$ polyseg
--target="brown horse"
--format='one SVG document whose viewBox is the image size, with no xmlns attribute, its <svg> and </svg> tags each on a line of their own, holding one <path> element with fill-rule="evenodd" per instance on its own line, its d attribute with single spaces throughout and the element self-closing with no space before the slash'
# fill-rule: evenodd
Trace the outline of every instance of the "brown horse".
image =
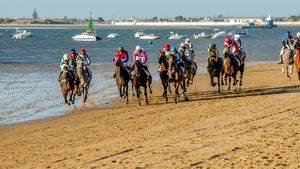
<svg viewBox="0 0 300 169">
<path fill-rule="evenodd" d="M 81 64 L 78 64 L 77 71 L 78 77 L 80 82 L 79 87 L 79 93 L 82 95 L 83 99 L 84 104 L 87 100 L 88 93 L 90 85 L 90 83 L 92 79 L 92 73 L 90 69 L 86 67 Z"/>
<path fill-rule="evenodd" d="M 237 77 L 236 78 L 238 72 L 240 72 L 239 84 L 240 88 L 243 84 L 243 77 L 245 65 L 243 62 L 239 67 L 237 64 L 234 64 L 233 60 L 235 56 L 232 56 L 230 53 L 229 49 L 227 49 L 225 48 L 223 53 L 224 59 L 225 57 L 224 64 L 224 75 L 225 83 L 226 87 L 228 84 L 228 92 L 231 88 L 231 78 L 233 78 L 233 86 L 236 86 L 237 82 L 238 82 Z M 244 61 L 246 54 L 244 53 L 241 57 L 242 60 Z M 227 78 L 229 77 L 229 79 Z M 228 79 L 228 82 L 227 80 Z"/>
<path fill-rule="evenodd" d="M 196 75 L 198 67 L 195 61 L 191 61 L 186 58 L 187 57 L 182 57 L 183 61 L 182 59 L 185 69 L 185 78 L 187 82 L 186 81 L 187 87 L 188 87 L 193 84 L 194 78 Z"/>
<path fill-rule="evenodd" d="M 175 90 L 174 103 L 176 103 L 177 104 L 179 100 L 179 87 L 181 87 L 182 91 L 182 95 L 183 95 L 186 102 L 188 99 L 185 94 L 186 90 L 186 81 L 183 70 L 180 69 L 182 69 L 180 65 L 174 60 L 174 56 L 172 55 L 171 55 L 167 58 L 168 64 L 168 70 L 169 84 L 173 83 L 174 85 Z"/>
<path fill-rule="evenodd" d="M 130 80 L 130 75 L 128 71 L 123 65 L 122 61 L 120 60 L 118 60 L 115 65 L 116 69 L 116 84 L 117 84 L 120 96 L 126 98 L 126 104 L 130 103 L 129 102 L 128 93 L 128 84 Z"/>
<path fill-rule="evenodd" d="M 141 93 L 140 88 L 143 87 L 144 89 L 144 91 L 145 101 L 148 106 L 149 103 L 147 93 L 147 85 L 149 85 L 148 80 L 147 74 L 144 69 L 143 67 L 144 67 L 142 63 L 140 61 L 136 61 L 136 62 L 133 66 L 133 76 L 132 83 L 134 87 L 136 96 L 137 97 L 138 105 L 141 106 L 140 95 Z"/>
<path fill-rule="evenodd" d="M 208 64 L 209 64 L 208 68 L 208 72 L 210 76 L 210 81 L 211 81 L 210 85 L 214 87 L 216 86 L 216 84 L 218 85 L 218 92 L 220 92 L 220 82 L 222 71 L 222 65 L 218 62 L 219 61 L 215 58 L 212 57 L 208 59 Z M 216 83 L 214 81 L 215 76 L 217 79 L 217 83 Z"/>
<path fill-rule="evenodd" d="M 72 105 L 70 104 L 74 104 L 75 100 L 75 98 L 78 88 L 78 83 L 74 81 L 73 77 L 72 76 L 67 67 L 68 66 L 64 66 L 63 69 L 62 73 L 60 77 L 60 81 L 61 91 L 64 98 L 65 104 Z"/>
<path fill-rule="evenodd" d="M 298 41 L 294 43 L 296 44 L 294 46 L 295 50 L 295 66 L 298 76 L 298 80 L 300 80 L 300 42 Z"/>
</svg>

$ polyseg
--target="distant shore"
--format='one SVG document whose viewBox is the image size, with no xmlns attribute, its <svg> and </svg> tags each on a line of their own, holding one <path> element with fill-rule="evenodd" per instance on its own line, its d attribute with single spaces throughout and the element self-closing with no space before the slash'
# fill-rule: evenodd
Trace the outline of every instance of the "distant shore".
<svg viewBox="0 0 300 169">
<path fill-rule="evenodd" d="M 187 28 L 208 27 L 233 27 L 239 25 L 238 23 L 226 22 L 116 22 L 113 24 L 103 24 L 95 23 L 95 27 L 97 28 L 101 27 L 122 28 L 132 28 L 147 27 L 151 28 L 152 27 L 156 28 L 163 27 L 173 27 L 180 28 L 180 27 L 184 28 L 189 27 Z M 0 29 L 21 27 L 44 28 L 50 28 L 48 27 L 55 28 L 86 28 L 86 24 L 0 24 Z M 300 26 L 300 22 L 275 22 L 276 25 L 281 26 Z"/>
</svg>

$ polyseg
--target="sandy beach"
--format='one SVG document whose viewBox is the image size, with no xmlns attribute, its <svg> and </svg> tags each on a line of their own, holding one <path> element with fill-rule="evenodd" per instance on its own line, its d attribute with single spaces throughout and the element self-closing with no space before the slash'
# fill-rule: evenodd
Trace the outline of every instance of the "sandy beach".
<svg viewBox="0 0 300 169">
<path fill-rule="evenodd" d="M 207 74 L 201 74 L 196 77 L 195 84 L 187 90 L 190 101 L 180 103 L 176 105 L 172 103 L 166 104 L 161 97 L 161 86 L 156 84 L 148 106 L 137 107 L 134 98 L 130 98 L 130 104 L 126 106 L 123 100 L 104 109 L 78 110 L 62 116 L 20 124 L 10 125 L 0 127 L 0 168 L 300 168 L 300 84 L 295 73 L 290 81 L 281 72 L 281 66 L 276 64 L 265 64 L 248 67 L 245 74 L 243 90 L 227 92 L 223 90 L 221 94 L 216 93 L 216 88 L 209 87 L 209 78 Z"/>
</svg>

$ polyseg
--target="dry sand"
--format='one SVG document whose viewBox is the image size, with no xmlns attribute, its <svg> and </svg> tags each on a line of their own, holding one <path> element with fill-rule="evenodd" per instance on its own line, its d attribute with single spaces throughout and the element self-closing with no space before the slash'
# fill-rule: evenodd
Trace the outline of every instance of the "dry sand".
<svg viewBox="0 0 300 169">
<path fill-rule="evenodd" d="M 199 75 L 195 83 L 189 90 L 190 102 L 181 102 L 176 105 L 172 103 L 165 104 L 160 96 L 161 92 L 160 86 L 156 87 L 155 91 L 150 100 L 151 105 L 138 108 L 135 102 L 128 105 L 118 104 L 104 109 L 74 112 L 64 116 L 22 124 L 0 127 L 0 168 L 300 168 L 300 87 L 295 75 L 289 80 L 281 74 L 280 66 L 273 64 L 255 66 L 247 69 L 245 76 L 245 84 L 242 91 L 234 92 L 228 92 L 224 91 L 220 94 L 215 93 L 214 89 L 210 87 L 207 75 Z M 131 102 L 135 101 L 131 97 Z"/>
</svg>

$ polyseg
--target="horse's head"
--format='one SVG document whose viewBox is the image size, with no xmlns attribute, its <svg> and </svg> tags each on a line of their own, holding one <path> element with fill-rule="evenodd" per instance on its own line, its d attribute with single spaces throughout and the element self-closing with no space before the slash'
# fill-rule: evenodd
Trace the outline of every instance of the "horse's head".
<svg viewBox="0 0 300 169">
<path fill-rule="evenodd" d="M 143 66 L 141 61 L 139 60 L 137 60 L 133 66 L 133 72 L 134 76 L 139 77 L 140 77 L 142 66 Z"/>
<path fill-rule="evenodd" d="M 123 63 L 121 59 L 117 59 L 119 60 L 115 61 L 115 66 L 118 67 L 122 67 L 123 65 Z"/>
</svg>

